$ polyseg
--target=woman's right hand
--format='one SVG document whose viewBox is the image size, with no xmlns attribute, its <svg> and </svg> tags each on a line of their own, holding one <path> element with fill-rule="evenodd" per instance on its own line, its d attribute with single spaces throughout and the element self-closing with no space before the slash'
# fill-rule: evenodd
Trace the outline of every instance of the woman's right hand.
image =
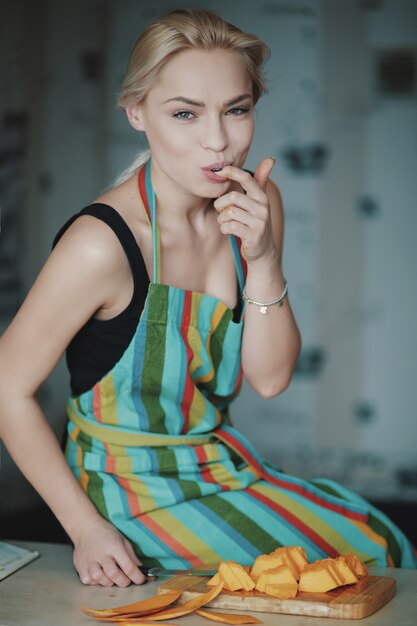
<svg viewBox="0 0 417 626">
<path fill-rule="evenodd" d="M 104 519 L 97 516 L 87 521 L 82 527 L 77 530 L 77 534 L 74 540 L 74 550 L 73 561 L 82 583 L 88 585 L 94 585 L 128 587 L 132 582 L 139 585 L 148 580 L 139 568 L 141 562 L 136 555 L 131 544 L 117 529 Z"/>
</svg>

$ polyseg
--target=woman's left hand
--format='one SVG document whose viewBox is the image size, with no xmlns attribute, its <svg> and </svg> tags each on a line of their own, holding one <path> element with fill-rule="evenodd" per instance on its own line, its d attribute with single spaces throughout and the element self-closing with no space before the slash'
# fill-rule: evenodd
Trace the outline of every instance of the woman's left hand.
<svg viewBox="0 0 417 626">
<path fill-rule="evenodd" d="M 220 175 L 240 183 L 245 192 L 233 191 L 227 193 L 215 200 L 214 207 L 219 213 L 217 220 L 220 225 L 221 233 L 229 235 L 235 235 L 241 239 L 242 243 L 241 251 L 247 262 L 252 262 L 275 252 L 275 247 L 272 229 L 269 201 L 266 192 L 267 179 L 275 163 L 273 158 L 262 159 L 253 176 L 249 173 L 235 166 L 227 166 L 222 169 Z"/>
</svg>

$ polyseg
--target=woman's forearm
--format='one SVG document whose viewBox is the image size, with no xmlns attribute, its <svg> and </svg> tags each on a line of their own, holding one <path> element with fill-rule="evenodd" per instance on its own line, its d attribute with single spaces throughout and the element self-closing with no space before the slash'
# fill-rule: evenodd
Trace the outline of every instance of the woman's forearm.
<svg viewBox="0 0 417 626">
<path fill-rule="evenodd" d="M 268 307 L 266 314 L 261 314 L 259 306 L 246 303 L 245 320 L 242 347 L 242 365 L 244 374 L 250 384 L 264 397 L 272 397 L 282 392 L 289 384 L 301 347 L 301 337 L 290 306 L 288 299 L 284 299 L 282 306 L 274 305 Z M 277 261 L 276 255 L 272 252 L 269 257 L 248 264 L 248 269 L 246 281 L 246 291 L 249 298 L 262 302 L 266 302 L 276 299 L 282 294 L 284 287 L 284 277 Z"/>
<path fill-rule="evenodd" d="M 0 436 L 19 469 L 49 506 L 72 540 L 76 540 L 78 531 L 86 524 L 100 517 L 98 512 L 73 475 L 55 436 L 35 398 L 31 397 L 0 397 Z"/>
</svg>

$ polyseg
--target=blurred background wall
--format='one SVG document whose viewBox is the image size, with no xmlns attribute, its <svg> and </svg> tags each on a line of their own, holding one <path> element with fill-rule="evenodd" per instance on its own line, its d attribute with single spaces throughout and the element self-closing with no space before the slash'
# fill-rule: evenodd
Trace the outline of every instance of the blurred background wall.
<svg viewBox="0 0 417 626">
<path fill-rule="evenodd" d="M 0 7 L 0 179 L 1 210 L 0 265 L 0 332 L 6 328 L 48 255 L 54 235 L 67 218 L 94 199 L 146 144 L 114 105 L 131 46 L 145 25 L 164 11 L 186 5 L 214 9 L 242 29 L 257 33 L 270 47 L 273 55 L 266 68 L 271 91 L 256 106 L 256 137 L 246 165 L 254 170 L 260 159 L 272 155 L 278 160 L 271 176 L 282 190 L 285 213 L 284 271 L 289 283 L 291 304 L 303 337 L 303 350 L 290 387 L 276 399 L 263 400 L 246 385 L 233 410 L 234 423 L 251 439 L 261 454 L 290 473 L 306 477 L 325 475 L 340 481 L 385 508 L 410 535 L 415 533 L 417 503 L 417 334 L 415 328 L 417 305 L 417 210 L 417 89 L 416 85 L 417 7 L 416 0 L 196 0 L 190 4 L 175 1 L 117 0 L 2 0 Z M 51 539 L 59 536 L 52 520 L 3 447 L 0 477 L 0 518 L 5 536 Z M 59 438 L 64 428 L 68 377 L 64 360 L 39 391 L 40 402 Z M 20 528 L 27 515 L 31 520 L 30 530 Z"/>
</svg>

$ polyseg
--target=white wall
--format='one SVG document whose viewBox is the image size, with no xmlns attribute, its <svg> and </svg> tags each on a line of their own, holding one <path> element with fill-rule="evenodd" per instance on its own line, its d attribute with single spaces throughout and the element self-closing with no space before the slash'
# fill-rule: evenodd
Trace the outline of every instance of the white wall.
<svg viewBox="0 0 417 626">
<path fill-rule="evenodd" d="M 296 145 L 318 140 L 328 146 L 331 156 L 322 174 L 296 176 L 285 170 L 278 175 L 286 207 L 286 241 L 284 270 L 288 276 L 296 268 L 291 285 L 291 301 L 303 335 L 304 352 L 315 345 L 324 353 L 324 366 L 321 375 L 295 376 L 289 389 L 281 397 L 265 403 L 247 390 L 239 401 L 246 434 L 255 436 L 259 449 L 289 472 L 312 476 L 319 474 L 331 476 L 372 498 L 414 500 L 417 496 L 417 393 L 414 378 L 417 367 L 417 334 L 414 329 L 417 289 L 414 273 L 417 265 L 416 163 L 417 111 L 416 90 L 412 97 L 388 97 L 378 93 L 376 75 L 377 59 L 381 50 L 411 48 L 417 56 L 417 3 L 410 1 L 386 1 L 374 10 L 366 10 L 360 3 L 341 0 L 324 0 L 319 3 L 298 3 L 304 7 L 313 7 L 308 28 L 300 15 L 297 21 L 298 38 L 292 30 L 283 55 L 294 73 L 280 73 L 280 90 L 275 96 L 279 106 L 292 98 L 293 108 L 276 113 L 284 130 L 296 119 L 291 131 L 276 137 L 281 147 L 291 140 Z M 368 216 L 357 208 L 360 197 L 369 197 L 378 204 L 375 213 Z M 264 429 L 254 429 L 252 417 L 262 414 L 266 419 Z M 270 120 L 264 129 L 265 144 L 276 126 Z M 293 25 L 289 17 L 278 11 L 277 22 Z M 277 25 L 277 48 L 282 33 Z M 301 95 L 301 85 L 309 88 Z M 270 31 L 276 27 L 271 19 Z"/>
</svg>

